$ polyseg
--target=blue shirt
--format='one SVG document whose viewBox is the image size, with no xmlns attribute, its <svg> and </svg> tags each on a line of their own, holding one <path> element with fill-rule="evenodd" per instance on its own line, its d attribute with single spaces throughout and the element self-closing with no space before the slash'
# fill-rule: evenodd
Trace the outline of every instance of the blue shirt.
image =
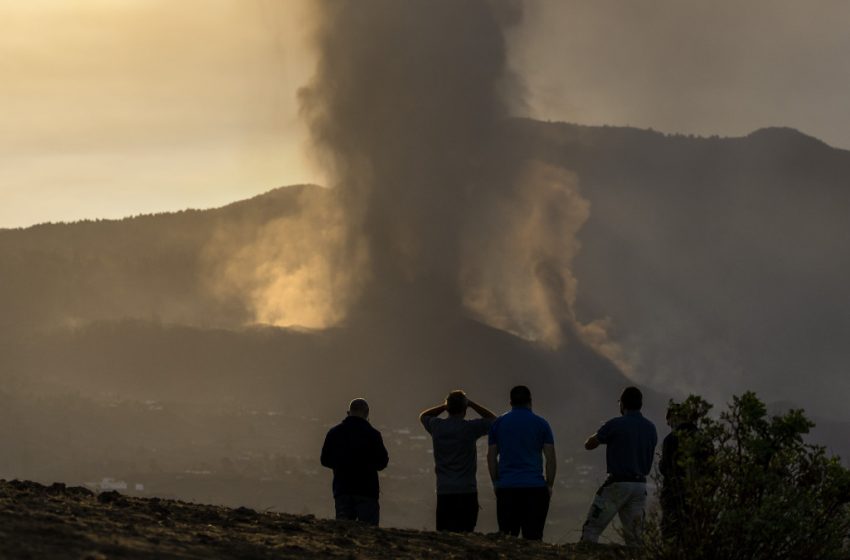
<svg viewBox="0 0 850 560">
<path fill-rule="evenodd" d="M 623 476 L 647 476 L 650 472 L 657 442 L 657 433 L 654 424 L 643 416 L 639 411 L 626 411 L 622 416 L 614 418 L 606 422 L 597 432 L 597 441 L 607 446 L 606 453 L 607 472 L 612 475 Z"/>
<path fill-rule="evenodd" d="M 543 473 L 543 461 L 542 452 L 544 444 L 554 444 L 553 434 L 550 426 L 546 420 L 532 412 L 530 408 L 517 407 L 497 418 L 490 429 L 489 436 L 489 445 L 496 445 L 498 449 L 498 478 L 495 483 L 496 488 L 521 488 L 546 486 L 546 482 Z"/>
</svg>

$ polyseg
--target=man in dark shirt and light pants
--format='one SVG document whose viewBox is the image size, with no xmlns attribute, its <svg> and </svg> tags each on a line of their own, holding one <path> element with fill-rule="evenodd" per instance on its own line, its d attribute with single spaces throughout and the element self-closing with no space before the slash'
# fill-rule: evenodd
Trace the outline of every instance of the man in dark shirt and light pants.
<svg viewBox="0 0 850 560">
<path fill-rule="evenodd" d="M 479 509 L 476 476 L 477 464 L 476 441 L 487 433 L 496 416 L 491 411 L 469 399 L 463 391 L 457 389 L 447 396 L 445 403 L 423 411 L 420 415 L 420 421 L 432 437 L 437 487 L 436 527 L 438 531 L 473 532 L 477 522 Z M 465 419 L 468 406 L 476 411 L 482 418 L 471 420 Z M 438 416 L 446 411 L 450 415 L 444 419 Z"/>
<path fill-rule="evenodd" d="M 337 519 L 356 520 L 376 526 L 379 522 L 379 485 L 377 472 L 386 468 L 388 461 L 388 454 L 379 431 L 372 427 L 368 421 L 369 409 L 368 403 L 362 397 L 351 401 L 346 418 L 327 433 L 321 454 L 321 465 L 333 469 L 333 492 Z"/>
<path fill-rule="evenodd" d="M 525 539 L 542 540 L 543 533 L 556 473 L 556 461 L 553 436 L 551 428 L 546 420 L 531 411 L 531 392 L 526 386 L 516 386 L 511 390 L 510 397 L 512 410 L 502 415 L 494 422 L 489 435 L 488 466 L 495 489 L 497 501 L 497 519 L 500 532 L 516 536 L 521 533 Z M 543 459 L 545 455 L 545 479 L 543 473 Z"/>
<path fill-rule="evenodd" d="M 657 433 L 654 424 L 641 415 L 642 393 L 635 387 L 627 387 L 620 396 L 620 408 L 621 416 L 611 419 L 586 441 L 585 448 L 589 450 L 595 449 L 601 444 L 606 445 L 607 480 L 597 492 L 583 527 L 581 542 L 597 542 L 602 532 L 617 513 L 623 526 L 626 545 L 635 546 L 640 544 L 646 500 L 646 477 L 650 472 L 657 440 Z"/>
</svg>

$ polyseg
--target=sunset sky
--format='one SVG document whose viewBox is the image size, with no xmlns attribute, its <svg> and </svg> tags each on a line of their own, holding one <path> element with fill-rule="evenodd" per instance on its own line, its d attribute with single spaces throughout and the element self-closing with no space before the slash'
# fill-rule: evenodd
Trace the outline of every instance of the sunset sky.
<svg viewBox="0 0 850 560">
<path fill-rule="evenodd" d="M 0 103 L 5 113 L 0 125 L 0 227 L 221 205 L 287 184 L 322 181 L 321 174 L 307 162 L 301 146 L 307 133 L 299 120 L 296 92 L 310 77 L 314 60 L 304 38 L 309 23 L 307 2 L 297 0 L 0 0 Z M 629 125 L 665 131 L 701 134 L 742 135 L 762 126 L 792 126 L 838 147 L 850 148 L 850 33 L 850 4 L 841 0 L 812 1 L 764 0 L 700 2 L 675 0 L 627 1 L 527 0 L 525 24 L 511 37 L 513 66 L 526 82 L 526 106 L 517 112 L 537 118 L 593 124 Z"/>
</svg>

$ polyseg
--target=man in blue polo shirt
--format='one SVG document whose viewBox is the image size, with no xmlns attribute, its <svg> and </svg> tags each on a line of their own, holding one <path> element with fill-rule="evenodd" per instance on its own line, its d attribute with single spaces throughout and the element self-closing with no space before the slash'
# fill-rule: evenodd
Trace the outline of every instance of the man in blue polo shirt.
<svg viewBox="0 0 850 560">
<path fill-rule="evenodd" d="M 642 407 L 642 393 L 635 387 L 627 387 L 622 393 L 619 401 L 621 416 L 609 420 L 585 442 L 585 449 L 594 450 L 601 444 L 606 445 L 606 460 L 608 477 L 597 492 L 582 530 L 581 542 L 597 542 L 602 532 L 615 515 L 619 515 L 623 528 L 626 544 L 632 546 L 639 545 L 643 524 L 646 499 L 646 477 L 650 472 L 657 442 L 657 433 L 654 424 L 639 413 Z"/>
<path fill-rule="evenodd" d="M 547 421 L 531 411 L 532 400 L 529 387 L 517 386 L 510 391 L 510 402 L 512 410 L 502 415 L 492 424 L 489 434 L 488 467 L 495 488 L 497 501 L 497 519 L 500 532 L 516 536 L 520 534 L 526 539 L 541 540 L 547 515 L 556 473 L 556 460 L 553 433 Z M 545 478 L 543 461 L 545 455 Z"/>
</svg>

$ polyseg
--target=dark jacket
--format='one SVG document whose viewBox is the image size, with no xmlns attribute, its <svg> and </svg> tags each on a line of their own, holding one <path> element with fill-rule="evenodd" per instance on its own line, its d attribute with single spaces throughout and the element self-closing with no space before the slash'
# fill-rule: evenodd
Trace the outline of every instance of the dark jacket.
<svg viewBox="0 0 850 560">
<path fill-rule="evenodd" d="M 388 454 L 379 431 L 372 427 L 368 420 L 355 416 L 348 416 L 342 422 L 328 431 L 321 453 L 321 465 L 333 469 L 333 496 L 353 495 L 377 498 L 379 494 L 378 471 L 382 470 L 388 465 Z"/>
<path fill-rule="evenodd" d="M 663 441 L 662 446 L 662 454 L 659 469 L 664 478 L 665 484 L 680 481 L 685 475 L 685 471 L 683 467 L 680 463 L 681 459 L 679 450 L 681 437 L 694 437 L 698 430 L 694 424 L 690 423 L 683 423 L 668 434 Z M 698 461 L 704 457 L 697 457 Z"/>
<path fill-rule="evenodd" d="M 692 423 L 683 423 L 666 436 L 663 442 L 662 453 L 659 470 L 663 477 L 660 493 L 662 508 L 669 510 L 673 508 L 685 508 L 687 480 L 702 476 L 713 453 L 708 442 L 703 441 L 699 438 L 700 430 Z M 683 459 L 687 459 L 687 464 L 683 464 Z M 683 457 L 686 453 L 690 457 Z"/>
</svg>

